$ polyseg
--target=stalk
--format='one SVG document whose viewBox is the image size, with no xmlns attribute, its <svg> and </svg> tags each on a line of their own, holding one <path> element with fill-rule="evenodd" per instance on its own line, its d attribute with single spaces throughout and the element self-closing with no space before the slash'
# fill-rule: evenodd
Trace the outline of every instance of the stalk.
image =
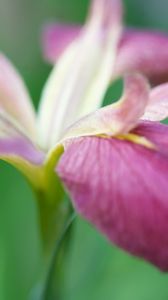
<svg viewBox="0 0 168 300">
<path fill-rule="evenodd" d="M 74 218 L 72 214 L 72 208 L 69 201 L 65 195 L 65 193 L 61 183 L 55 171 L 55 167 L 59 158 L 62 153 L 62 148 L 58 147 L 56 151 L 50 156 L 50 160 L 46 161 L 44 165 L 41 169 L 40 176 L 38 181 L 39 185 L 34 188 L 37 201 L 38 214 L 39 218 L 39 224 L 42 242 L 43 264 L 40 283 L 34 288 L 32 300 L 61 300 L 62 296 L 61 289 L 63 278 L 63 273 L 65 261 L 65 255 L 67 251 L 66 238 L 64 244 L 63 242 L 71 226 L 71 224 Z"/>
<path fill-rule="evenodd" d="M 59 274 L 62 275 L 61 273 L 62 269 L 62 260 L 64 259 L 66 250 L 67 240 L 66 241 L 67 236 L 70 231 L 73 222 L 76 216 L 76 215 L 73 211 L 66 223 L 61 233 L 59 238 L 56 243 L 55 246 L 52 257 L 51 258 L 50 264 L 46 278 L 46 280 L 44 283 L 41 300 L 61 300 L 62 298 L 62 289 L 60 289 L 61 284 L 60 280 L 62 276 L 58 276 Z M 65 246 L 65 250 L 64 248 L 63 246 Z"/>
</svg>

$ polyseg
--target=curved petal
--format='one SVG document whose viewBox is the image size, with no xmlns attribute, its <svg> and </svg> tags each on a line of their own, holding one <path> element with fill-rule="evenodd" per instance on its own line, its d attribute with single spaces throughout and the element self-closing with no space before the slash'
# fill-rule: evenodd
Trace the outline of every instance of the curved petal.
<svg viewBox="0 0 168 300">
<path fill-rule="evenodd" d="M 0 159 L 5 161 L 12 165 L 22 173 L 25 175 L 25 176 L 34 187 L 38 187 L 39 183 L 39 178 L 41 181 L 42 175 L 42 169 L 41 167 L 45 157 L 43 152 L 39 149 L 30 141 L 26 138 L 23 136 L 15 135 L 17 136 L 7 137 L 0 137 Z"/>
<path fill-rule="evenodd" d="M 31 164 L 38 165 L 42 164 L 44 157 L 44 153 L 35 147 L 30 141 L 23 137 L 19 136 L 14 136 L 16 137 L 6 137 L 0 138 L 0 158 L 2 159 L 6 158 L 6 160 L 10 160 L 17 161 L 17 158 L 22 159 L 26 161 Z"/>
<path fill-rule="evenodd" d="M 24 130 L 27 135 L 34 137 L 35 135 L 35 113 L 33 108 L 32 103 L 25 86 L 20 76 L 12 65 L 5 56 L 0 53 L 0 111 L 9 116 L 7 118 L 13 119 L 23 131 Z"/>
<path fill-rule="evenodd" d="M 17 123 L 7 115 L 0 110 L 0 159 L 5 161 L 16 167 L 20 171 L 25 175 L 25 176 L 33 185 L 38 187 L 39 183 L 37 179 L 41 173 L 41 167 L 45 159 L 45 154 L 33 143 L 31 139 L 28 138 L 27 134 L 24 134 L 24 130 L 20 129 Z"/>
<path fill-rule="evenodd" d="M 73 203 L 77 211 L 86 219 L 90 222 L 107 237 L 110 241 L 134 255 L 144 258 L 164 271 L 168 271 L 168 200 L 167 196 L 168 192 L 168 157 L 161 154 L 160 153 L 132 143 L 111 138 L 88 137 L 79 139 L 69 146 L 61 158 L 57 168 L 58 173 L 65 185 L 72 198 Z"/>
<path fill-rule="evenodd" d="M 158 150 L 166 155 L 168 155 L 168 126 L 164 124 L 162 124 L 158 122 L 142 121 L 144 122 L 140 122 L 136 128 L 132 131 L 133 133 L 139 136 L 144 137 L 149 141 L 155 145 L 157 150 Z"/>
<path fill-rule="evenodd" d="M 116 3 L 116 0 L 96 0 L 97 4 L 92 11 L 91 16 L 79 36 L 66 50 L 60 58 L 51 75 L 44 89 L 39 109 L 38 121 L 39 133 L 42 145 L 47 149 L 54 145 L 61 136 L 63 131 L 72 123 L 82 116 L 95 110 L 101 103 L 111 78 L 111 70 L 114 64 L 116 55 L 116 51 L 121 31 L 121 14 L 117 15 L 115 10 L 112 10 L 112 14 L 108 14 L 113 2 Z"/>
<path fill-rule="evenodd" d="M 168 83 L 166 83 L 156 87 L 151 90 L 150 95 L 149 103 L 146 108 L 145 113 L 142 118 L 142 119 L 152 121 L 159 121 L 163 120 L 168 117 Z"/>
<path fill-rule="evenodd" d="M 45 59 L 52 63 L 55 63 L 65 49 L 78 37 L 81 32 L 81 27 L 82 26 L 69 24 L 53 23 L 54 24 L 49 24 L 44 27 L 44 29 L 42 37 L 42 47 L 44 54 Z"/>
<path fill-rule="evenodd" d="M 125 79 L 125 87 L 124 92 L 122 98 L 118 102 L 111 105 L 106 106 L 87 116 L 81 119 L 71 126 L 68 129 L 63 137 L 63 140 L 84 136 L 89 136 L 93 135 L 104 134 L 112 136 L 119 134 L 124 134 L 129 132 L 133 128 L 137 125 L 139 119 L 143 114 L 149 99 L 149 88 L 148 83 L 142 75 L 138 74 L 128 75 Z"/>
<path fill-rule="evenodd" d="M 168 81 L 168 35 L 162 33 L 149 31 L 127 30 L 123 35 L 119 46 L 116 64 L 115 71 L 115 76 L 122 76 L 126 72 L 134 72 L 136 71 L 141 72 L 149 78 L 152 83 L 156 85 L 163 82 Z M 112 72 L 113 75 L 113 69 Z"/>
</svg>

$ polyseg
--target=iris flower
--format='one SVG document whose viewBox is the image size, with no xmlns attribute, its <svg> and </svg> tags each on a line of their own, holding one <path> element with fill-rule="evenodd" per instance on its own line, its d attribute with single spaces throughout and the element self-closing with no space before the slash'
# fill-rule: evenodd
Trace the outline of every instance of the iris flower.
<svg viewBox="0 0 168 300">
<path fill-rule="evenodd" d="M 71 62 L 76 68 L 72 72 L 77 72 L 78 59 L 84 63 L 88 50 L 93 59 L 101 64 L 102 62 L 102 56 L 101 56 L 104 46 L 108 48 L 110 56 L 110 50 L 113 57 L 113 64 L 109 64 L 108 76 L 110 76 L 111 81 L 113 81 L 127 72 L 141 72 L 149 78 L 152 84 L 156 85 L 168 81 L 168 54 L 167 50 L 168 46 L 168 39 L 166 34 L 149 30 L 142 30 L 134 28 L 124 28 L 122 22 L 122 13 L 123 9 L 121 0 L 92 0 L 87 20 L 84 26 L 72 24 L 52 23 L 44 27 L 43 38 L 43 50 L 45 58 L 51 63 L 55 63 L 67 46 L 71 44 L 71 49 L 75 56 L 71 58 Z M 83 39 L 91 24 L 95 26 L 95 32 L 89 33 L 92 35 L 91 39 L 84 43 Z M 93 72 L 97 71 L 93 62 L 90 68 Z M 80 49 L 77 55 L 76 43 L 81 44 Z M 81 79 L 83 82 L 83 74 L 81 70 Z M 113 49 L 109 47 L 110 43 L 113 44 Z M 108 64 L 108 58 L 103 56 Z M 99 28 L 96 34 L 96 27 Z M 99 65 L 96 62 L 96 67 Z"/>
<path fill-rule="evenodd" d="M 0 54 L 0 158 L 10 163 L 22 172 L 30 182 L 38 197 L 39 210 L 41 217 L 41 223 L 43 234 L 48 241 L 51 237 L 55 240 L 56 233 L 53 228 L 57 227 L 61 222 L 59 218 L 64 211 L 58 208 L 63 197 L 63 192 L 58 178 L 56 174 L 55 169 L 58 159 L 62 151 L 62 147 L 60 142 L 63 138 L 65 130 L 74 122 L 95 110 L 101 104 L 112 77 L 116 77 L 116 67 L 115 63 L 118 56 L 118 47 L 121 42 L 122 22 L 122 6 L 120 1 L 116 0 L 93 0 L 88 19 L 85 26 L 72 43 L 67 42 L 63 43 L 62 37 L 58 42 L 59 46 L 59 53 L 57 61 L 45 85 L 42 95 L 37 114 L 35 111 L 33 105 L 26 87 L 17 71 L 3 54 Z M 167 53 L 163 51 L 168 43 L 167 38 L 161 35 L 151 35 L 147 34 L 146 37 L 140 33 L 142 43 L 146 44 L 148 39 L 152 40 L 152 50 L 147 56 L 145 53 L 143 63 L 139 65 L 140 72 L 142 64 L 148 72 L 149 77 L 157 75 L 161 79 L 166 67 L 168 58 Z M 156 49 L 156 45 L 157 41 L 159 54 L 158 65 L 153 67 L 156 57 L 152 56 Z M 136 35 L 140 43 L 138 33 L 128 33 L 122 37 L 132 36 L 134 42 Z M 137 54 L 133 46 L 132 51 L 131 59 L 137 59 Z M 124 57 L 124 62 L 130 64 L 130 54 Z"/>
<path fill-rule="evenodd" d="M 59 52 L 58 59 L 44 88 L 37 114 L 35 112 L 30 97 L 24 84 L 19 74 L 5 56 L 0 53 L 0 157 L 16 166 L 20 170 L 24 173 L 31 183 L 38 189 L 44 185 L 46 166 L 52 168 L 53 171 L 57 158 L 57 143 L 61 139 L 66 128 L 71 124 L 81 117 L 95 110 L 102 102 L 103 98 L 111 80 L 111 71 L 115 69 L 116 53 L 122 30 L 122 3 L 118 0 L 93 0 L 87 21 L 84 27 L 72 43 L 64 43 L 64 48 L 62 45 L 62 39 L 58 40 Z M 143 60 L 146 69 L 150 70 L 150 75 L 161 77 L 160 70 L 167 66 L 168 55 L 159 52 L 158 67 L 156 66 L 151 69 L 157 58 L 153 56 L 154 48 L 153 46 L 150 55 Z M 166 48 L 167 38 L 155 36 L 155 44 L 163 39 L 165 43 L 162 43 L 160 51 Z M 131 56 L 124 59 L 125 63 L 131 63 L 137 56 L 140 51 L 135 51 Z M 139 35 L 131 33 L 133 40 Z M 144 40 L 144 44 L 147 44 L 147 40 Z M 63 33 L 60 37 L 64 38 Z"/>
<path fill-rule="evenodd" d="M 107 8 L 100 12 L 96 5 L 93 9 L 85 30 L 80 37 L 74 44 L 67 47 L 59 58 L 47 81 L 43 91 L 37 114 L 34 109 L 33 105 L 27 90 L 19 74 L 6 57 L 0 53 L 0 148 L 0 157 L 10 162 L 15 165 L 36 185 L 37 181 L 37 173 L 42 166 L 52 161 L 55 147 L 62 134 L 67 127 L 81 116 L 96 109 L 100 104 L 109 84 L 110 80 L 109 72 L 113 63 L 116 44 L 121 28 L 120 24 L 121 12 L 119 5 L 117 5 L 116 10 L 117 14 L 111 18 L 105 23 L 107 12 Z M 95 45 L 95 51 L 89 51 Z M 115 39 L 111 40 L 110 37 L 115 35 Z M 100 37 L 104 29 L 104 35 Z M 81 50 L 85 51 L 81 56 Z"/>
<path fill-rule="evenodd" d="M 135 74 L 126 76 L 124 93 L 119 102 L 104 107 L 86 116 L 77 122 L 68 129 L 62 142 L 65 148 L 65 152 L 61 157 L 57 167 L 57 171 L 70 195 L 76 211 L 92 224 L 113 243 L 132 254 L 145 259 L 164 271 L 168 271 L 168 238 L 167 234 L 168 228 L 168 126 L 159 122 L 168 116 L 168 82 L 152 89 L 142 75 Z"/>
<path fill-rule="evenodd" d="M 54 242 L 56 234 L 53 229 L 55 225 L 61 224 L 60 219 L 64 209 L 57 209 L 63 197 L 63 192 L 60 184 L 54 169 L 62 149 L 57 146 L 58 142 L 66 128 L 80 117 L 96 109 L 100 104 L 108 87 L 110 80 L 110 73 L 115 55 L 116 45 L 120 30 L 120 25 L 121 11 L 119 6 L 116 7 L 117 14 L 105 24 L 105 19 L 107 12 L 105 8 L 101 13 L 95 5 L 91 14 L 85 31 L 75 45 L 67 47 L 59 58 L 50 75 L 44 88 L 37 113 L 35 111 L 25 84 L 16 70 L 4 55 L 0 53 L 0 158 L 10 163 L 22 172 L 30 182 L 38 198 L 38 202 L 43 234 L 53 236 Z M 95 45 L 97 49 L 93 52 L 89 51 Z M 105 30 L 103 37 L 99 38 L 103 30 Z M 81 57 L 81 49 L 85 50 Z M 111 35 L 116 38 L 111 39 Z"/>
</svg>

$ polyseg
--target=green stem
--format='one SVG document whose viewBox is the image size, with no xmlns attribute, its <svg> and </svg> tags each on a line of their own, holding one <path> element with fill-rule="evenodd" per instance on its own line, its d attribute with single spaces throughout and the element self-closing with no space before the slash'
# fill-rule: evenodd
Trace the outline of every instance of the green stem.
<svg viewBox="0 0 168 300">
<path fill-rule="evenodd" d="M 44 164 L 41 168 L 40 176 L 38 181 L 38 186 L 34 187 L 35 193 L 36 194 L 38 211 L 40 228 L 43 245 L 43 255 L 45 260 L 49 260 L 54 247 L 56 238 L 58 237 L 64 225 L 65 221 L 68 217 L 70 212 L 69 209 L 69 203 L 66 199 L 64 191 L 61 183 L 55 171 L 56 166 L 59 159 L 63 151 L 63 147 L 59 145 L 53 153 L 49 155 L 49 159 Z"/>
<path fill-rule="evenodd" d="M 55 167 L 60 156 L 62 152 L 62 147 L 58 147 L 49 157 L 50 159 L 46 161 L 44 165 L 41 169 L 39 178 L 38 183 L 34 188 L 37 199 L 37 204 L 39 217 L 39 221 L 42 241 L 43 257 L 43 265 L 41 275 L 41 279 L 38 285 L 34 288 L 32 299 L 47 300 L 59 300 L 62 281 L 62 270 L 64 269 L 65 255 L 65 250 L 63 246 L 59 252 L 59 249 L 63 241 L 64 237 L 68 231 L 75 216 L 71 216 L 72 208 L 69 201 L 65 195 L 62 185 L 55 171 Z M 50 289 L 51 282 L 54 283 L 53 287 Z M 54 275 L 56 276 L 55 281 L 53 279 Z M 46 273 L 48 274 L 46 280 Z"/>
<path fill-rule="evenodd" d="M 70 211 L 70 204 L 67 200 L 61 183 L 54 171 L 44 173 L 44 183 L 36 192 L 39 221 L 40 228 L 42 241 L 43 252 L 43 256 L 46 262 L 49 260 L 54 247 L 56 238 L 58 237 L 67 218 L 68 218 Z"/>
<path fill-rule="evenodd" d="M 50 295 L 52 284 L 53 279 L 55 274 L 57 271 L 56 267 L 58 267 L 58 259 L 63 242 L 69 231 L 74 220 L 76 216 L 77 215 L 73 212 L 67 221 L 59 238 L 60 239 L 57 239 L 53 253 L 50 263 L 46 280 L 44 283 L 44 287 L 42 295 L 41 300 L 51 300 Z M 60 289 L 59 282 L 55 282 L 55 286 L 54 290 L 55 290 L 57 294 L 54 294 L 54 299 L 59 300 L 61 299 L 61 293 Z M 58 276 L 57 279 L 58 280 L 59 280 Z"/>
</svg>

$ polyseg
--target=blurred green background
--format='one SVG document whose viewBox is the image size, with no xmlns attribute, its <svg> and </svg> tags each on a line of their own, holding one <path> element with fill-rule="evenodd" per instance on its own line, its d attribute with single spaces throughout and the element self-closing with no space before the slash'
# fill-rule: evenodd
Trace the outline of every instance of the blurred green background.
<svg viewBox="0 0 168 300">
<path fill-rule="evenodd" d="M 79 218 L 75 224 L 74 235 L 67 264 L 65 283 L 65 300 L 144 300 L 168 300 L 168 276 L 161 273 L 151 266 L 135 258 L 131 257 L 112 246 L 89 225 Z M 36 221 L 36 208 L 34 198 L 30 189 L 22 176 L 10 166 L 0 161 L 0 300 L 27 300 L 32 284 L 38 276 L 38 271 L 41 264 L 40 243 L 38 236 L 38 227 Z M 42 87 L 50 70 L 50 66 L 43 61 L 40 46 L 40 35 L 42 27 L 46 22 L 55 20 L 77 22 L 82 22 L 86 14 L 88 4 L 88 0 L 0 0 L 0 50 L 7 54 L 21 72 L 28 86 L 35 105 L 38 103 Z M 168 32 L 168 22 L 167 18 L 168 0 L 125 0 L 126 14 L 126 24 L 133 26 L 160 29 Z M 117 94 L 115 88 L 112 93 Z"/>
</svg>

